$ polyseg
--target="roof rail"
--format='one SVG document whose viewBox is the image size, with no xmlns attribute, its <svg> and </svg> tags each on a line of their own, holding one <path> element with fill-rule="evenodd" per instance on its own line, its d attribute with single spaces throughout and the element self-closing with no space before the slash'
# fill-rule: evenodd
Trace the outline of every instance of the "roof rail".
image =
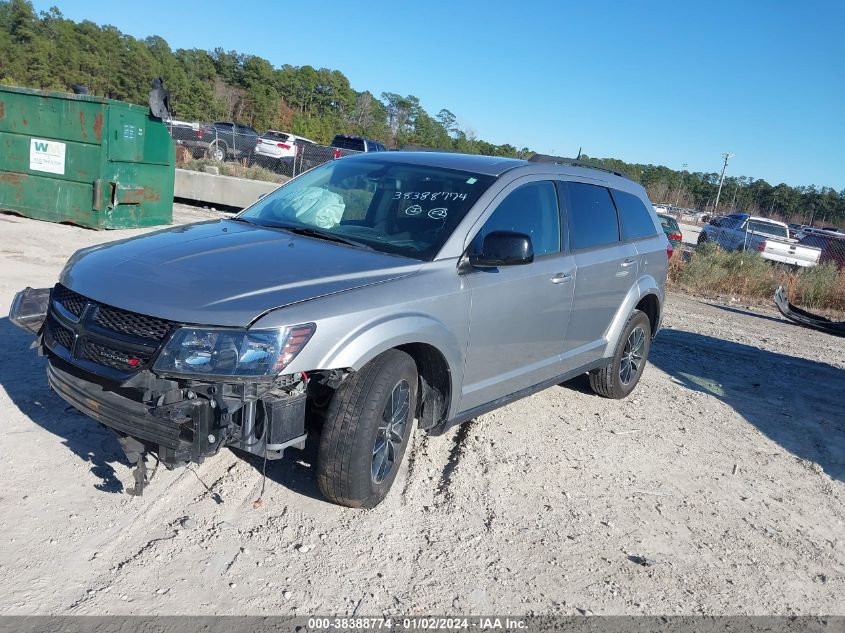
<svg viewBox="0 0 845 633">
<path fill-rule="evenodd" d="M 535 154 L 526 160 L 533 163 L 549 163 L 581 167 L 599 170 L 619 176 L 630 180 L 632 178 L 627 174 L 593 162 L 570 158 L 540 154 Z"/>
</svg>

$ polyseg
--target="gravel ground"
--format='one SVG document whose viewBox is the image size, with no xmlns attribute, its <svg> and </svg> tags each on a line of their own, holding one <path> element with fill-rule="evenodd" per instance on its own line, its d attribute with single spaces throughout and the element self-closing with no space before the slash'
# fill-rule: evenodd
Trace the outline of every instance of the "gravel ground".
<svg viewBox="0 0 845 633">
<path fill-rule="evenodd" d="M 594 397 L 582 378 L 537 394 L 433 439 L 418 434 L 405 469 L 387 500 L 372 512 L 339 508 L 321 500 L 314 478 L 312 449 L 289 451 L 283 461 L 270 464 L 263 507 L 252 509 L 261 485 L 260 463 L 227 450 L 194 470 L 159 471 L 141 499 L 122 493 L 132 485 L 131 471 L 111 433 L 71 409 L 47 389 L 43 360 L 28 348 L 32 340 L 5 318 L 14 290 L 53 284 L 66 258 L 78 247 L 139 232 L 103 233 L 0 215 L 0 408 L 5 432 L 0 447 L 0 614 L 411 614 L 415 613 L 672 614 L 845 614 L 845 417 L 842 410 L 845 363 L 844 341 L 785 322 L 773 310 L 709 304 L 676 293 L 669 296 L 664 328 L 652 348 L 651 363 L 634 395 L 621 402 Z M 216 213 L 177 208 L 178 222 L 215 217 Z"/>
</svg>

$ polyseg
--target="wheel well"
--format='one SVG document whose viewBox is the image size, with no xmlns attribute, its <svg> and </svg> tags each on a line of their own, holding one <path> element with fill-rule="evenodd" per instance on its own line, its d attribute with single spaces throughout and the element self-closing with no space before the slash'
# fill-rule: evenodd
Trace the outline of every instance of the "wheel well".
<svg viewBox="0 0 845 633">
<path fill-rule="evenodd" d="M 640 299 L 640 300 L 635 309 L 645 312 L 650 322 L 652 337 L 656 334 L 657 328 L 659 324 L 660 308 L 658 299 L 654 294 L 649 294 Z"/>
<path fill-rule="evenodd" d="M 408 354 L 415 360 L 420 380 L 420 393 L 418 399 L 416 415 L 421 429 L 429 429 L 439 423 L 447 415 L 451 394 L 451 374 L 448 363 L 440 351 L 434 346 L 422 343 L 413 343 L 400 346 L 396 348 Z"/>
</svg>

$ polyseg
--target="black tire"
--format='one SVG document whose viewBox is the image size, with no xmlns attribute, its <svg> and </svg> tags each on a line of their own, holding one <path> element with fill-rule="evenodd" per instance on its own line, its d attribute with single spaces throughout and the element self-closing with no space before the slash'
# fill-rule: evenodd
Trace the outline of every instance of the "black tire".
<svg viewBox="0 0 845 633">
<path fill-rule="evenodd" d="M 709 241 L 707 235 L 703 232 L 701 232 L 697 240 L 697 244 L 700 245 L 705 244 Z"/>
<path fill-rule="evenodd" d="M 372 360 L 359 371 L 351 375 L 337 390 L 330 403 L 320 439 L 317 466 L 317 477 L 320 490 L 327 499 L 341 505 L 358 508 L 372 508 L 383 500 L 388 493 L 399 469 L 412 431 L 416 408 L 418 376 L 415 363 L 409 355 L 398 350 L 389 350 Z M 403 393 L 407 398 L 407 409 L 401 426 L 398 410 L 393 424 L 386 422 L 391 404 L 404 399 Z M 383 452 L 377 452 L 379 438 L 384 438 Z M 382 457 L 390 465 L 383 471 Z M 386 441 L 389 434 L 395 441 Z M 397 431 L 390 435 L 391 427 Z"/>
<path fill-rule="evenodd" d="M 589 379 L 591 387 L 595 393 L 606 398 L 619 399 L 627 397 L 637 385 L 647 362 L 651 339 L 651 325 L 647 316 L 643 311 L 635 310 L 624 327 L 612 359 L 608 365 L 600 369 L 594 370 L 589 373 Z M 624 362 L 626 357 L 630 358 L 629 344 L 638 329 L 642 335 L 641 345 L 639 354 L 633 353 L 640 358 L 638 362 L 633 360 L 627 373 L 627 380 L 623 379 L 626 375 Z"/>
</svg>

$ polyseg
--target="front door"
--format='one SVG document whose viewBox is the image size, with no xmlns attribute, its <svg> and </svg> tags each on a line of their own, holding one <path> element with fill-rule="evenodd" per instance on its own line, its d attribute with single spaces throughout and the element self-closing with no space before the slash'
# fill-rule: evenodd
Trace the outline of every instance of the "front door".
<svg viewBox="0 0 845 633">
<path fill-rule="evenodd" d="M 479 249 L 484 235 L 494 231 L 514 231 L 531 236 L 535 257 L 532 264 L 473 270 L 465 275 L 471 294 L 470 330 L 460 409 L 466 411 L 558 376 L 561 372 L 560 363 L 573 295 L 574 261 L 561 247 L 561 219 L 555 185 L 550 181 L 535 180 L 521 185 L 515 184 L 502 192 L 498 205 L 473 240 L 470 249 Z"/>
</svg>

